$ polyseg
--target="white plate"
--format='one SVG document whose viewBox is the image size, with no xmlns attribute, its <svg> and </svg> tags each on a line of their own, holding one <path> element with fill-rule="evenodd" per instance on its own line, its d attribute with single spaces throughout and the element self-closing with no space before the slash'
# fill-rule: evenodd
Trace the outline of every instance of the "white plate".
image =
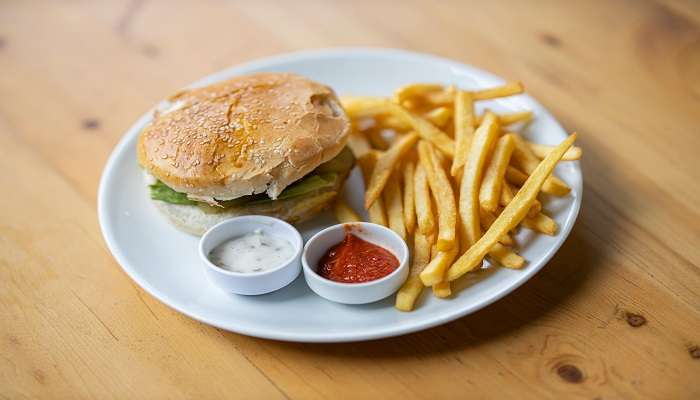
<svg viewBox="0 0 700 400">
<path fill-rule="evenodd" d="M 220 328 L 252 336 L 290 341 L 313 342 L 359 341 L 392 336 L 418 331 L 451 321 L 480 309 L 511 292 L 535 274 L 558 250 L 574 224 L 581 204 L 582 178 L 579 162 L 561 162 L 556 171 L 573 189 L 571 195 L 546 201 L 545 208 L 561 227 L 556 237 L 535 234 L 523 228 L 517 238 L 522 247 L 521 253 L 529 262 L 523 270 L 488 268 L 458 282 L 452 298 L 445 300 L 435 299 L 429 290 L 425 291 L 415 311 L 408 313 L 399 312 L 393 306 L 394 296 L 374 304 L 353 306 L 332 303 L 314 294 L 306 285 L 302 276 L 290 285 L 277 292 L 260 296 L 241 296 L 225 294 L 207 282 L 197 251 L 198 238 L 181 232 L 168 223 L 150 201 L 136 160 L 135 147 L 137 135 L 152 116 L 150 111 L 131 127 L 109 158 L 100 183 L 98 205 L 101 228 L 109 249 L 128 275 L 149 293 L 167 305 L 195 319 Z M 333 49 L 284 55 L 252 62 L 214 74 L 194 85 L 204 85 L 237 75 L 259 71 L 285 71 L 294 72 L 329 85 L 341 95 L 390 95 L 396 87 L 411 82 L 439 82 L 469 89 L 496 86 L 504 81 L 489 73 L 452 61 L 427 55 L 384 49 Z M 496 111 L 534 110 L 537 119 L 524 134 L 539 143 L 554 144 L 566 138 L 564 130 L 544 107 L 528 96 L 519 96 L 506 99 L 479 103 L 478 108 L 488 107 Z M 361 210 L 363 187 L 361 176 L 356 167 L 348 181 L 347 200 L 357 211 Z M 335 222 L 330 214 L 324 214 L 299 227 L 305 240 L 317 231 Z"/>
</svg>

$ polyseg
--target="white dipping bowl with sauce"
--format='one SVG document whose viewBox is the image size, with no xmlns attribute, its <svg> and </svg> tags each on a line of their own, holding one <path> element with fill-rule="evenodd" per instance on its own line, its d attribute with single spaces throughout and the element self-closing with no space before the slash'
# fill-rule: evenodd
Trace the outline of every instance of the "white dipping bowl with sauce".
<svg viewBox="0 0 700 400">
<path fill-rule="evenodd" d="M 332 301 L 347 304 L 362 304 L 371 303 L 386 298 L 397 291 L 408 277 L 409 269 L 409 252 L 406 242 L 395 232 L 381 225 L 365 222 L 354 222 L 334 225 L 319 232 L 306 242 L 302 256 L 302 262 L 305 280 L 310 288 L 318 295 Z M 399 260 L 399 266 L 389 274 L 376 280 L 359 283 L 346 283 L 333 281 L 321 276 L 317 271 L 322 257 L 334 246 L 343 241 L 346 231 L 353 234 L 366 241 L 384 248 L 393 254 Z"/>
<path fill-rule="evenodd" d="M 205 266 L 206 275 L 210 282 L 226 292 L 244 295 L 259 295 L 275 291 L 290 284 L 299 274 L 301 270 L 300 258 L 303 247 L 303 241 L 301 235 L 293 226 L 282 220 L 272 217 L 256 215 L 251 215 L 232 218 L 222 222 L 212 227 L 201 237 L 199 245 L 199 254 Z M 283 243 L 287 242 L 292 247 L 288 257 L 276 260 L 275 265 L 269 265 L 259 271 L 241 272 L 235 272 L 231 266 L 222 267 L 215 264 L 212 260 L 212 251 L 221 246 L 226 246 L 232 240 L 241 239 L 249 235 L 254 235 L 258 232 L 264 237 L 275 239 L 271 242 Z M 241 260 L 251 260 L 250 254 L 245 255 L 241 253 Z M 261 261 L 271 260 L 262 253 Z M 275 250 L 264 248 L 261 252 L 269 252 Z M 241 251 L 240 242 L 238 247 L 232 248 L 236 251 Z M 251 251 L 260 251 L 251 247 Z M 221 257 L 217 257 L 217 261 L 221 262 Z"/>
</svg>

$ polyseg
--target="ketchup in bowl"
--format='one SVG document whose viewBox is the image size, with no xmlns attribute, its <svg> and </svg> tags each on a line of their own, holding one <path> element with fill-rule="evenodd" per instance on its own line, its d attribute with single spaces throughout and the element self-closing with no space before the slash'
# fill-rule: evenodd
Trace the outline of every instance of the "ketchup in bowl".
<svg viewBox="0 0 700 400">
<path fill-rule="evenodd" d="M 339 283 L 359 283 L 377 280 L 390 274 L 399 267 L 399 260 L 387 249 L 364 240 L 353 234 L 346 231 L 343 241 L 329 249 L 319 262 L 318 274 L 325 278 Z"/>
</svg>

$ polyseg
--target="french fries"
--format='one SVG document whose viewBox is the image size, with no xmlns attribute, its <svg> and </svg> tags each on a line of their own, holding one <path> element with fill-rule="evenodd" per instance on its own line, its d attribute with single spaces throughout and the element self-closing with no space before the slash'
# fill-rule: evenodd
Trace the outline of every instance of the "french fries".
<svg viewBox="0 0 700 400">
<path fill-rule="evenodd" d="M 362 221 L 360 217 L 339 195 L 332 207 L 332 210 L 337 220 L 341 223 L 346 223 Z"/>
<path fill-rule="evenodd" d="M 451 283 L 448 281 L 442 281 L 432 286 L 433 292 L 434 295 L 439 298 L 446 298 L 450 296 L 452 292 L 451 289 Z"/>
<path fill-rule="evenodd" d="M 542 210 L 547 197 L 538 198 L 539 192 L 560 196 L 566 195 L 571 189 L 552 173 L 559 160 L 579 160 L 583 154 L 581 148 L 574 146 L 575 133 L 555 147 L 533 143 L 507 129 L 510 124 L 527 123 L 535 117 L 532 111 L 497 113 L 487 110 L 481 116 L 475 113 L 475 102 L 523 93 L 523 85 L 517 81 L 496 87 L 468 91 L 451 86 L 429 83 L 408 84 L 397 89 L 391 98 L 371 97 L 346 97 L 341 100 L 354 128 L 348 142 L 362 171 L 366 187 L 364 203 L 371 221 L 387 226 L 406 240 L 412 240 L 410 275 L 396 294 L 395 307 L 402 311 L 412 311 L 425 286 L 430 286 L 436 298 L 449 298 L 456 287 L 450 282 L 481 266 L 485 258 L 495 268 L 521 269 L 528 263 L 519 253 L 515 227 L 521 226 L 539 234 L 556 235 L 558 224 Z M 359 216 L 339 198 L 331 208 L 340 222 L 356 221 Z M 522 129 L 536 129 L 535 124 Z"/>
<path fill-rule="evenodd" d="M 515 227 L 525 216 L 547 178 L 552 172 L 557 163 L 577 138 L 574 132 L 545 157 L 535 169 L 516 196 L 497 218 L 486 233 L 457 260 L 448 270 L 447 279 L 451 281 L 456 279 L 478 266 L 491 248 L 496 244 L 500 237 Z"/>
<path fill-rule="evenodd" d="M 474 108 L 472 95 L 468 92 L 462 91 L 456 92 L 454 106 L 455 110 L 454 119 L 455 141 L 455 154 L 450 172 L 453 177 L 457 177 L 459 173 L 464 165 L 474 132 Z"/>
<path fill-rule="evenodd" d="M 418 145 L 419 160 L 427 174 L 429 185 L 437 205 L 438 213 L 438 231 L 437 248 L 443 252 L 452 248 L 456 239 L 456 230 L 457 214 L 454 195 L 451 184 L 441 164 L 434 153 L 434 149 L 431 143 L 424 141 L 420 141 Z"/>
<path fill-rule="evenodd" d="M 384 194 L 384 201 L 386 205 L 389 228 L 401 236 L 405 241 L 406 237 L 406 231 L 403 212 L 403 202 L 400 181 L 400 175 L 398 171 L 394 171 L 388 180 Z"/>
<path fill-rule="evenodd" d="M 436 224 L 432 208 L 432 204 L 426 172 L 422 165 L 419 163 L 416 167 L 414 177 L 414 198 L 418 229 L 423 235 L 429 235 L 434 233 Z"/>
<path fill-rule="evenodd" d="M 442 251 L 436 248 L 438 250 L 436 254 L 420 274 L 420 278 L 425 286 L 432 286 L 445 280 L 444 279 L 445 272 L 452 264 L 459 251 L 459 246 L 455 244 L 452 248 L 446 251 Z"/>
<path fill-rule="evenodd" d="M 436 126 L 440 128 L 444 128 L 447 124 L 452 116 L 452 111 L 449 107 L 441 106 L 433 109 L 424 115 L 426 119 Z"/>
<path fill-rule="evenodd" d="M 519 136 L 515 135 L 515 148 L 512 155 L 512 162 L 515 167 L 527 173 L 532 173 L 539 163 L 539 159 L 534 154 L 530 148 Z M 565 183 L 555 176 L 551 176 L 547 178 L 542 191 L 558 196 L 565 196 L 572 190 Z"/>
<path fill-rule="evenodd" d="M 498 123 L 493 113 L 488 113 L 483 122 L 476 131 L 466 159 L 460 188 L 459 203 L 459 210 L 461 225 L 462 245 L 465 249 L 473 245 L 481 235 L 479 216 L 479 191 L 485 163 L 498 136 Z"/>
<path fill-rule="evenodd" d="M 415 193 L 414 190 L 414 178 L 415 164 L 413 160 L 409 160 L 404 163 L 402 170 L 403 176 L 403 203 L 404 221 L 406 230 L 409 235 L 413 233 L 416 225 Z"/>
<path fill-rule="evenodd" d="M 505 126 L 520 122 L 526 122 L 531 121 L 534 115 L 531 111 L 525 111 L 521 112 L 518 112 L 502 114 L 497 115 L 499 122 L 500 126 Z M 483 120 L 483 115 L 476 119 L 476 126 L 480 125 Z"/>
<path fill-rule="evenodd" d="M 473 92 L 473 96 L 474 100 L 485 100 L 497 98 L 510 96 L 523 93 L 524 87 L 521 82 L 510 82 L 502 86 L 488 89 L 480 90 Z"/>
<path fill-rule="evenodd" d="M 356 159 L 359 159 L 372 150 L 372 147 L 366 137 L 362 134 L 354 131 L 349 134 L 347 144 Z"/>
<path fill-rule="evenodd" d="M 538 213 L 534 216 L 529 216 L 523 220 L 522 225 L 525 227 L 544 234 L 552 236 L 556 234 L 558 227 L 555 221 L 546 215 L 542 213 Z"/>
<path fill-rule="evenodd" d="M 517 189 L 510 185 L 509 183 L 505 182 L 501 189 L 501 195 L 499 201 L 500 205 L 504 207 L 508 205 L 512 200 Z M 537 215 L 541 211 L 542 207 L 541 202 L 536 199 L 528 212 L 528 217 L 533 217 Z"/>
<path fill-rule="evenodd" d="M 379 154 L 376 150 L 372 150 L 356 160 L 361 170 L 365 184 L 369 182 Z M 388 226 L 383 199 L 380 197 L 375 200 L 375 202 L 367 209 L 370 222 L 385 226 Z"/>
<path fill-rule="evenodd" d="M 418 139 L 418 136 L 415 132 L 402 137 L 388 150 L 380 155 L 377 161 L 368 184 L 365 196 L 365 208 L 369 208 L 380 195 L 401 156 L 409 150 Z"/>
<path fill-rule="evenodd" d="M 526 142 L 532 151 L 538 159 L 543 159 L 547 154 L 553 150 L 554 146 L 538 144 L 530 142 Z M 582 155 L 582 150 L 579 146 L 574 146 L 566 152 L 562 158 L 562 160 L 567 161 L 579 160 Z"/>
<path fill-rule="evenodd" d="M 406 85 L 397 89 L 394 94 L 394 99 L 397 104 L 403 104 L 404 101 L 414 99 L 417 97 L 425 95 L 432 92 L 438 92 L 444 90 L 443 85 L 438 84 L 424 83 L 415 83 L 413 84 Z"/>
<path fill-rule="evenodd" d="M 512 153 L 515 146 L 515 141 L 512 134 L 506 134 L 499 138 L 495 146 L 492 157 L 486 167 L 479 194 L 479 200 L 480 206 L 486 210 L 491 212 L 495 211 L 498 205 L 505 173 Z"/>
<path fill-rule="evenodd" d="M 414 242 L 412 260 L 409 276 L 397 293 L 395 307 L 402 311 L 411 311 L 414 307 L 415 301 L 423 290 L 424 286 L 419 275 L 425 267 L 430 261 L 431 246 L 432 242 L 427 235 L 417 232 L 414 234 Z"/>
</svg>

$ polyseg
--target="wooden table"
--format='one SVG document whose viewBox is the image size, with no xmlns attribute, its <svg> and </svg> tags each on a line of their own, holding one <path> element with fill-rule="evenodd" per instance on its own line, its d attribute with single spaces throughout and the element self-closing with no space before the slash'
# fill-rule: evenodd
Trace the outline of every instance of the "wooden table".
<svg viewBox="0 0 700 400">
<path fill-rule="evenodd" d="M 483 2 L 374 2 L 172 2 L 166 1 L 80 2 L 3 2 L 0 6 L 0 374 L 0 398 L 409 398 L 700 398 L 700 173 L 700 6 L 692 1 Z M 529 92 L 549 107 L 568 129 L 580 132 L 579 144 L 584 148 L 585 193 L 581 215 L 569 239 L 551 263 L 520 289 L 488 308 L 444 326 L 402 337 L 363 343 L 328 345 L 283 343 L 245 337 L 206 326 L 173 311 L 144 292 L 122 272 L 102 241 L 96 214 L 97 185 L 106 157 L 131 123 L 159 99 L 202 76 L 246 60 L 298 49 L 350 45 L 398 47 L 454 58 L 526 83 Z"/>
</svg>

